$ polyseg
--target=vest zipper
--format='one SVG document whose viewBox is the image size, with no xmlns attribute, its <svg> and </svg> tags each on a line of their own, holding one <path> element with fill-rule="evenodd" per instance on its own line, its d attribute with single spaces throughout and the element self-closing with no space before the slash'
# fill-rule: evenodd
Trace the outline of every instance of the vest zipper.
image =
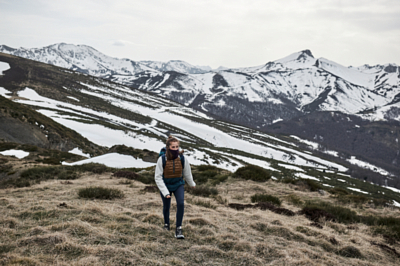
<svg viewBox="0 0 400 266">
<path fill-rule="evenodd" d="M 173 160 L 173 172 L 175 175 L 175 160 Z"/>
</svg>

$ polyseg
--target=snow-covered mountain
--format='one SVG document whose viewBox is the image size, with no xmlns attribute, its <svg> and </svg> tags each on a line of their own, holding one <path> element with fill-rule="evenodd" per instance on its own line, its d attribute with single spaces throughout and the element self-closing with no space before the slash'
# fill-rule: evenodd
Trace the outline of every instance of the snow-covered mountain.
<svg viewBox="0 0 400 266">
<path fill-rule="evenodd" d="M 111 147 L 117 144 L 124 145 L 138 149 L 146 149 L 157 153 L 164 145 L 165 140 L 171 132 L 180 139 L 187 150 L 186 153 L 192 164 L 210 164 L 233 171 L 247 163 L 257 164 L 272 171 L 280 172 L 272 166 L 271 162 L 278 162 L 285 166 L 275 166 L 290 169 L 295 165 L 309 167 L 312 171 L 316 170 L 320 171 L 334 169 L 343 173 L 349 169 L 339 163 L 318 157 L 302 150 L 295 144 L 255 130 L 216 120 L 201 112 L 164 98 L 95 77 L 58 68 L 40 64 L 29 60 L 19 61 L 14 57 L 0 55 L 0 61 L 7 65 L 4 77 L 0 77 L 0 95 L 21 104 L 30 106 L 38 112 L 75 131 L 95 144 L 104 147 Z M 47 130 L 48 125 L 42 125 L 32 120 L 40 130 Z M 37 78 L 28 82 L 31 76 L 36 76 Z M 79 146 L 69 148 L 83 149 Z M 51 81 L 46 78 L 52 76 Z"/>
<path fill-rule="evenodd" d="M 128 59 L 117 59 L 103 54 L 91 47 L 84 45 L 76 45 L 61 43 L 45 47 L 28 49 L 24 48 L 15 49 L 4 45 L 0 45 L 0 52 L 7 53 L 21 57 L 66 68 L 88 74 L 100 77 L 108 77 L 114 75 L 131 75 L 145 71 L 174 71 L 191 74 L 203 73 L 212 69 L 208 67 L 193 66 L 183 61 L 176 60 L 172 60 L 168 62 L 142 61 L 135 61 Z"/>
<path fill-rule="evenodd" d="M 300 136 L 309 140 L 315 140 L 314 130 L 331 127 L 330 112 L 339 112 L 349 115 L 348 119 L 354 122 L 353 115 L 374 123 L 373 128 L 364 122 L 359 130 L 351 130 L 361 125 L 351 122 L 347 127 L 334 127 L 328 132 L 321 129 L 316 141 L 322 145 L 349 155 L 363 156 L 371 163 L 379 163 L 396 169 L 400 166 L 398 156 L 400 150 L 397 133 L 400 119 L 400 67 L 395 64 L 390 64 L 373 66 L 347 67 L 323 58 L 315 58 L 309 50 L 300 51 L 281 59 L 258 66 L 232 69 L 222 68 L 211 70 L 207 67 L 197 67 L 181 61 L 158 62 L 111 58 L 90 47 L 82 45 L 57 44 L 46 47 L 34 49 L 15 49 L 5 46 L 0 46 L 0 52 L 7 53 L 63 67 L 125 85 L 133 89 L 137 88 L 170 99 L 183 105 L 205 113 L 211 117 L 267 132 L 281 133 Z M 312 120 L 313 130 L 300 130 L 303 125 L 294 126 L 294 121 Z M 337 145 L 337 136 L 348 136 L 347 145 Z M 386 157 L 378 156 L 373 151 L 383 147 L 386 152 Z M 365 144 L 362 139 L 370 139 L 368 152 L 364 149 Z M 326 112 L 320 117 L 312 114 Z M 381 120 L 388 124 L 379 124 Z"/>
<path fill-rule="evenodd" d="M 332 173 L 339 172 L 347 176 L 358 169 L 355 164 L 370 168 L 374 172 L 368 171 L 368 181 L 381 184 L 387 177 L 389 186 L 398 186 L 396 175 L 399 167 L 397 158 L 388 168 L 377 159 L 377 164 L 372 163 L 355 153 L 345 153 L 331 146 L 323 147 L 316 143 L 292 136 L 276 136 L 257 130 L 235 124 L 217 120 L 205 113 L 154 94 L 111 82 L 107 80 L 81 73 L 0 53 L 3 73 L 0 77 L 0 95 L 4 103 L 11 100 L 19 104 L 30 106 L 39 113 L 76 132 L 99 147 L 109 148 L 117 144 L 157 153 L 164 144 L 166 137 L 171 133 L 180 138 L 191 163 L 196 165 L 205 163 L 229 170 L 234 171 L 244 164 L 256 164 L 269 170 L 274 177 L 297 176 L 324 181 L 323 172 Z M 0 115 L 8 114 L 10 128 L 5 128 L 5 123 L 1 123 L 3 131 L 7 133 L 14 124 L 12 118 L 17 119 L 31 127 L 37 126 L 37 132 L 42 131 L 41 137 L 53 141 L 47 131 L 51 125 L 40 122 L 19 107 L 17 112 L 3 105 Z M 85 144 L 77 139 L 67 147 L 61 137 L 56 142 L 63 145 L 69 150 L 88 153 L 89 143 Z M 343 115 L 332 115 L 338 123 L 353 119 Z M 398 130 L 387 138 L 379 138 L 390 144 L 394 136 L 400 135 Z M 306 123 L 298 121 L 298 129 Z M 363 130 L 364 125 L 360 123 L 358 129 Z M 321 119 L 332 120 L 329 115 Z M 6 138 L 10 138 L 11 134 L 3 134 Z M 319 134 L 315 141 L 323 138 Z M 171 71 L 170 75 L 178 75 Z M 307 130 L 312 130 L 308 125 Z"/>
<path fill-rule="evenodd" d="M 357 68 L 344 66 L 323 58 L 315 58 L 309 50 L 301 51 L 261 66 L 233 69 L 222 68 L 212 71 L 210 67 L 194 66 L 182 61 L 157 62 L 153 61 L 134 61 L 127 59 L 118 59 L 107 56 L 90 47 L 83 45 L 75 45 L 60 43 L 41 48 L 28 49 L 22 48 L 16 49 L 1 45 L 0 52 L 7 53 L 63 67 L 104 78 L 129 86 L 156 93 L 185 105 L 207 112 L 211 115 L 236 123 L 263 128 L 279 120 L 288 120 L 301 114 L 317 111 L 338 111 L 350 114 L 358 114 L 372 109 L 364 118 L 373 119 L 387 119 L 388 113 L 391 119 L 400 120 L 400 116 L 392 116 L 399 109 L 400 93 L 400 68 L 394 64 L 371 66 L 365 65 Z"/>
<path fill-rule="evenodd" d="M 172 71 L 189 74 L 199 74 L 208 72 L 212 70 L 211 67 L 207 66 L 195 66 L 191 65 L 186 62 L 179 60 L 171 60 L 167 62 L 149 61 L 140 61 L 141 64 L 148 66 L 148 67 L 162 72 L 171 71 Z"/>
</svg>

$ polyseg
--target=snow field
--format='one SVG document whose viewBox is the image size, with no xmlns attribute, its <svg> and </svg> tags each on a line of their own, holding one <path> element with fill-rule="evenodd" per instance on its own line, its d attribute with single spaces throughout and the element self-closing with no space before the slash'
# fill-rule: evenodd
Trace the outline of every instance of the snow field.
<svg viewBox="0 0 400 266">
<path fill-rule="evenodd" d="M 0 154 L 4 155 L 5 156 L 14 156 L 18 158 L 19 159 L 21 159 L 27 157 L 29 154 L 29 152 L 26 152 L 21 150 L 17 150 L 11 149 L 12 150 L 1 151 Z"/>
<path fill-rule="evenodd" d="M 3 71 L 5 71 L 9 69 L 10 69 L 10 65 L 8 63 L 4 62 L 0 62 L 0 75 L 3 75 Z"/>
<path fill-rule="evenodd" d="M 98 163 L 103 164 L 109 167 L 118 168 L 133 168 L 131 167 L 140 168 L 145 168 L 150 167 L 156 165 L 155 163 L 144 162 L 142 159 L 136 159 L 133 157 L 129 155 L 124 155 L 116 153 L 108 153 L 110 154 L 106 154 L 88 159 L 72 163 L 70 163 L 62 162 L 63 165 L 80 165 L 90 163 Z"/>
<path fill-rule="evenodd" d="M 240 139 L 234 137 L 217 129 L 207 125 L 198 123 L 184 117 L 168 112 L 170 108 L 164 107 L 154 109 L 146 107 L 99 93 L 87 91 L 82 91 L 101 98 L 108 100 L 114 105 L 146 115 L 154 119 L 152 124 L 144 125 L 104 113 L 96 112 L 86 108 L 65 103 L 40 96 L 32 89 L 27 88 L 23 91 L 19 92 L 19 95 L 30 100 L 20 100 L 18 101 L 27 104 L 41 106 L 71 112 L 70 108 L 79 113 L 79 111 L 93 113 L 98 116 L 107 118 L 118 123 L 122 123 L 130 125 L 135 129 L 146 129 L 163 136 L 165 135 L 154 127 L 157 125 L 156 120 L 172 125 L 207 141 L 218 147 L 233 148 L 257 155 L 267 156 L 278 160 L 287 161 L 289 157 L 285 150 L 298 156 L 293 155 L 290 162 L 297 165 L 314 166 L 309 164 L 309 160 L 313 160 L 322 165 L 328 165 L 340 168 L 341 171 L 346 170 L 346 168 L 304 153 L 281 146 L 278 149 L 265 146 L 266 145 L 277 146 L 265 143 L 264 145 L 256 144 Z M 145 148 L 158 152 L 163 143 L 158 140 L 149 138 L 139 134 L 128 133 L 128 135 L 120 131 L 110 129 L 103 126 L 90 124 L 85 124 L 66 119 L 52 111 L 44 110 L 40 110 L 40 112 L 69 127 L 75 130 L 95 143 L 104 146 L 110 147 L 116 144 L 122 144 L 141 149 Z M 96 87 L 91 87 L 94 89 L 103 90 Z M 127 98 L 130 93 L 126 93 Z"/>
<path fill-rule="evenodd" d="M 355 156 L 351 156 L 351 159 L 348 159 L 346 160 L 355 165 L 361 166 L 360 167 L 369 169 L 373 171 L 381 174 L 386 176 L 390 173 L 383 169 L 366 162 L 362 161 L 358 159 L 357 160 Z"/>
</svg>

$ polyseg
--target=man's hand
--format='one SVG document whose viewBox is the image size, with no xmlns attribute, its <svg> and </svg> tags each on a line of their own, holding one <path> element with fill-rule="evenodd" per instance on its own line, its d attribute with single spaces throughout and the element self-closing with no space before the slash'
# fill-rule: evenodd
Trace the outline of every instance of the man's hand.
<svg viewBox="0 0 400 266">
<path fill-rule="evenodd" d="M 167 195 L 166 198 L 171 198 L 171 196 L 169 195 Z"/>
</svg>

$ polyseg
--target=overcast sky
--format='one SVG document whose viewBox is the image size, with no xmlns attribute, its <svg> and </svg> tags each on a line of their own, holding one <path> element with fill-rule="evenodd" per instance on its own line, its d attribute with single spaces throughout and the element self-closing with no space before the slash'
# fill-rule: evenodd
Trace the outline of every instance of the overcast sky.
<svg viewBox="0 0 400 266">
<path fill-rule="evenodd" d="M 60 42 L 89 45 L 103 53 L 110 56 L 135 60 L 146 60 L 165 61 L 179 59 L 195 65 L 208 65 L 214 68 L 221 66 L 236 67 L 257 66 L 305 49 L 310 49 L 315 57 L 323 57 L 346 66 L 352 65 L 396 63 L 400 66 L 400 0 L 283 0 L 199 0 L 195 1 L 183 0 L 13 0 L 0 0 L 0 43 L 13 47 L 37 48 Z"/>
</svg>

